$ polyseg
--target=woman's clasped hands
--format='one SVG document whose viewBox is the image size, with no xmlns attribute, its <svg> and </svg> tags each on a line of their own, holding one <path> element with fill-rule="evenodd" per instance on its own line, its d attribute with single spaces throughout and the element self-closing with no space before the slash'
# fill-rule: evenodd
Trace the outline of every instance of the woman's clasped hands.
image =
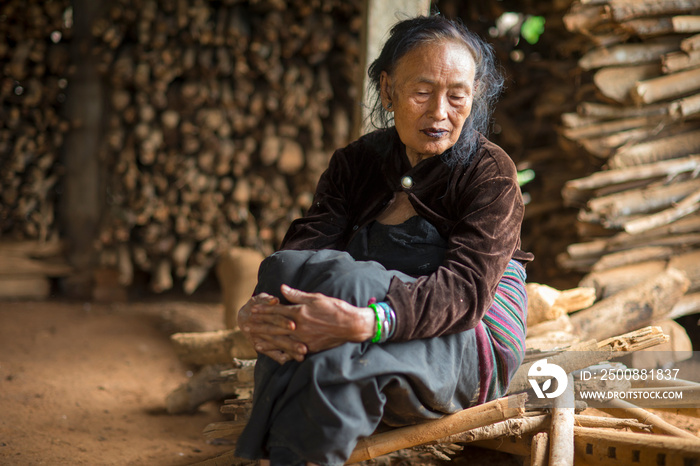
<svg viewBox="0 0 700 466">
<path fill-rule="evenodd" d="M 376 328 L 374 312 L 369 308 L 360 308 L 341 300 L 318 293 L 309 293 L 283 285 L 280 292 L 290 304 L 284 304 L 276 297 L 263 293 L 253 296 L 238 312 L 238 324 L 257 352 L 266 355 L 282 365 L 291 360 L 303 361 L 307 355 L 329 349 L 348 342 L 361 342 L 371 339 Z"/>
</svg>

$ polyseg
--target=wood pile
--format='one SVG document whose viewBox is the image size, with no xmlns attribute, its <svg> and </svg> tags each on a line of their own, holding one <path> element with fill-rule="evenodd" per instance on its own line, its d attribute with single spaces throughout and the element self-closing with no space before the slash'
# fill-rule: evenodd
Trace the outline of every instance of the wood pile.
<svg viewBox="0 0 700 466">
<path fill-rule="evenodd" d="M 47 241 L 57 233 L 55 218 L 55 199 L 61 176 L 59 152 L 69 125 L 60 115 L 70 72 L 69 44 L 71 36 L 72 19 L 69 0 L 47 2 L 36 0 L 7 0 L 0 3 L 0 237 L 15 240 Z"/>
<path fill-rule="evenodd" d="M 581 390 L 617 390 L 631 393 L 655 389 L 647 380 L 590 383 L 581 376 L 581 371 L 641 369 L 651 370 L 687 359 L 693 352 L 686 332 L 666 332 L 669 320 L 691 283 L 686 274 L 672 267 L 630 288 L 603 299 L 597 298 L 595 288 L 583 287 L 561 291 L 545 285 L 528 283 L 528 330 L 526 359 L 512 380 L 506 397 L 483 405 L 470 408 L 439 420 L 379 433 L 360 441 L 349 462 L 361 462 L 383 455 L 403 455 L 400 449 L 426 452 L 444 459 L 470 445 L 491 449 L 530 459 L 532 464 L 574 464 L 586 464 L 606 458 L 611 448 L 618 452 L 617 460 L 641 458 L 644 465 L 664 454 L 668 464 L 687 464 L 700 459 L 700 439 L 691 432 L 668 422 L 652 412 L 621 400 L 598 400 L 597 411 L 587 410 L 589 402 L 581 396 Z M 210 439 L 236 439 L 251 415 L 255 352 L 239 330 L 228 330 L 174 334 L 171 338 L 179 357 L 184 363 L 202 368 L 167 397 L 168 413 L 194 412 L 205 401 L 222 400 L 221 412 L 228 419 L 205 426 L 204 435 Z M 558 365 L 569 378 L 569 391 L 554 405 L 544 404 L 534 396 L 530 379 L 543 382 L 532 371 L 543 362 Z M 662 384 L 662 389 L 683 391 L 685 402 L 675 399 L 673 407 L 696 406 L 700 384 L 683 380 L 681 375 Z M 250 464 L 244 460 L 236 459 L 231 451 L 206 461 L 201 465 Z M 658 354 L 673 355 L 674 359 L 658 358 Z"/>
<path fill-rule="evenodd" d="M 586 156 L 598 160 L 600 171 L 567 182 L 562 192 L 565 203 L 579 210 L 576 228 L 580 237 L 558 259 L 563 268 L 586 273 L 579 285 L 594 287 L 601 298 L 617 293 L 669 268 L 682 269 L 690 280 L 689 294 L 680 302 L 678 312 L 687 314 L 700 312 L 700 216 L 698 212 L 700 205 L 700 118 L 700 1 L 628 1 L 576 1 L 563 19 L 567 27 L 582 38 L 582 55 L 578 65 L 589 82 L 582 87 L 576 111 L 562 115 L 562 142 L 580 148 Z"/>
<path fill-rule="evenodd" d="M 210 273 L 220 254 L 237 245 L 270 254 L 279 244 L 289 224 L 310 205 L 318 177 L 325 168 L 332 150 L 348 143 L 356 91 L 353 85 L 359 74 L 359 2 L 330 1 L 226 0 L 115 0 L 104 17 L 93 25 L 101 67 L 109 81 L 110 114 L 102 157 L 110 172 L 108 211 L 98 239 L 102 266 L 118 268 L 120 284 L 131 285 L 136 270 L 148 273 L 152 291 L 161 292 L 180 285 L 184 291 L 191 294 Z"/>
</svg>

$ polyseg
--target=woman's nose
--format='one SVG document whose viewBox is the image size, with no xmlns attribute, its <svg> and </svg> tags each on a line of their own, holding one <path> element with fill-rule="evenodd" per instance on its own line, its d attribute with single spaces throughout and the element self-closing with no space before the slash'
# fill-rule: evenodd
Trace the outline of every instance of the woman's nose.
<svg viewBox="0 0 700 466">
<path fill-rule="evenodd" d="M 429 111 L 429 116 L 436 121 L 440 121 L 446 119 L 448 114 L 447 110 L 448 106 L 448 101 L 447 96 L 441 95 L 436 95 L 431 99 Z"/>
</svg>

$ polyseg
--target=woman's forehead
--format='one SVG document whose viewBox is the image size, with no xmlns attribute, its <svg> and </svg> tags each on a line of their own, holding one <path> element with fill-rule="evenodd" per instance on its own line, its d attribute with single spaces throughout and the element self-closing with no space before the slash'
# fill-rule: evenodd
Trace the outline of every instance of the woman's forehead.
<svg viewBox="0 0 700 466">
<path fill-rule="evenodd" d="M 398 81 L 409 81 L 430 82 L 436 79 L 444 79 L 448 77 L 452 81 L 458 81 L 470 86 L 473 82 L 475 73 L 475 61 L 471 52 L 464 44 L 446 40 L 437 42 L 430 42 L 419 46 L 408 52 L 397 61 L 393 74 Z"/>
</svg>

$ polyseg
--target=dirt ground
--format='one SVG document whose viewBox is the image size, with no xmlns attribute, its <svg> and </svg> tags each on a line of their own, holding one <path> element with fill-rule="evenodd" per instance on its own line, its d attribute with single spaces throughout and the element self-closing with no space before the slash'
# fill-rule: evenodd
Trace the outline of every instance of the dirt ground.
<svg viewBox="0 0 700 466">
<path fill-rule="evenodd" d="M 165 397 L 187 378 L 188 368 L 179 362 L 168 338 L 173 332 L 221 329 L 222 311 L 218 305 L 178 302 L 150 304 L 113 305 L 73 302 L 0 302 L 0 464 L 5 465 L 184 465 L 207 459 L 233 447 L 229 445 L 211 445 L 201 434 L 207 423 L 223 420 L 216 403 L 205 404 L 195 415 L 172 416 L 165 413 Z"/>
<path fill-rule="evenodd" d="M 44 302 L 0 302 L 0 465 L 189 465 L 231 450 L 233 445 L 208 442 L 202 434 L 203 427 L 212 422 L 226 420 L 218 411 L 220 403 L 209 402 L 193 415 L 168 415 L 165 411 L 165 397 L 185 380 L 194 368 L 183 365 L 177 358 L 168 337 L 174 332 L 215 330 L 223 327 L 222 308 L 219 304 L 161 300 L 153 303 L 105 304 L 60 301 Z M 475 448 L 459 452 L 450 464 L 409 451 L 408 457 L 374 461 L 376 465 L 389 464 L 516 465 L 521 463 L 512 456 Z M 700 419 L 659 413 L 672 422 L 694 433 L 700 432 Z"/>
</svg>

